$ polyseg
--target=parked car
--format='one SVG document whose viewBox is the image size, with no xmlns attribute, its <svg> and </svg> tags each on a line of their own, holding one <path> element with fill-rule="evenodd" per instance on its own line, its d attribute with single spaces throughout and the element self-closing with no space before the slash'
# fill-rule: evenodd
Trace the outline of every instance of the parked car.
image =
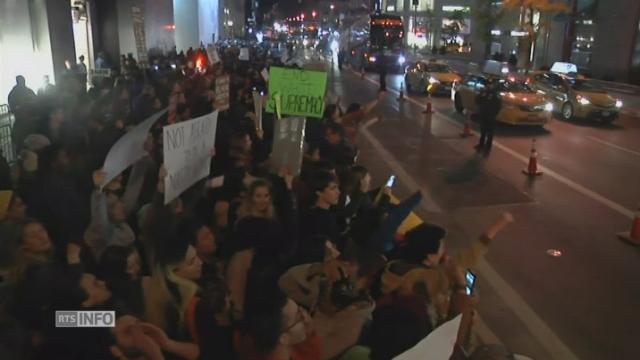
<svg viewBox="0 0 640 360">
<path fill-rule="evenodd" d="M 513 125 L 538 126 L 543 126 L 551 120 L 552 115 L 553 105 L 542 95 L 537 93 L 523 81 L 519 80 L 514 77 L 508 77 L 506 78 L 495 78 L 498 84 L 498 91 L 502 101 L 502 108 L 497 117 L 497 121 Z M 461 113 L 465 110 L 474 115 L 477 111 L 476 97 L 486 86 L 492 75 L 480 74 L 470 74 L 465 79 L 460 82 L 455 84 L 452 90 L 452 98 L 456 111 Z"/>
<path fill-rule="evenodd" d="M 452 70 L 447 63 L 436 61 L 418 61 L 406 69 L 404 79 L 407 91 L 412 92 L 425 93 L 430 92 L 433 94 L 449 94 L 452 88 L 454 82 L 460 82 L 461 76 Z"/>
<path fill-rule="evenodd" d="M 577 66 L 567 63 L 557 63 L 548 71 L 542 71 L 534 73 L 530 76 L 528 81 L 533 89 L 544 96 L 554 104 L 554 109 L 566 120 L 577 118 L 597 120 L 607 123 L 613 122 L 618 116 L 623 105 L 622 101 L 614 98 L 604 89 L 595 82 L 577 74 Z"/>
</svg>

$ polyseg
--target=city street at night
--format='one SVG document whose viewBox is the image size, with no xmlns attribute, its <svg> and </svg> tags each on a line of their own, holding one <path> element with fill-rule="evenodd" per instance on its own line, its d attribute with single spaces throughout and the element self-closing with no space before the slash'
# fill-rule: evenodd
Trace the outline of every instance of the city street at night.
<svg viewBox="0 0 640 360">
<path fill-rule="evenodd" d="M 492 246 L 485 260 L 478 267 L 480 292 L 479 313 L 489 330 L 488 336 L 496 336 L 511 348 L 537 359 L 632 359 L 639 355 L 633 339 L 639 334 L 633 324 L 640 319 L 637 310 L 640 291 L 635 285 L 640 265 L 640 253 L 637 248 L 619 240 L 615 234 L 629 227 L 640 198 L 640 117 L 624 114 L 611 125 L 555 119 L 543 128 L 499 126 L 491 155 L 485 158 L 472 149 L 479 137 L 460 138 L 464 116 L 455 112 L 449 97 L 433 97 L 434 113 L 429 119 L 423 112 L 427 101 L 426 95 L 405 94 L 405 102 L 397 101 L 402 75 L 388 75 L 388 95 L 369 117 L 378 119 L 360 133 L 360 160 L 375 173 L 374 178 L 383 179 L 390 173 L 398 174 L 406 195 L 417 186 L 427 192 L 431 201 L 422 203 L 419 214 L 427 221 L 445 222 L 452 233 L 446 237 L 452 246 L 467 244 L 478 236 L 487 222 L 503 211 L 511 211 L 518 220 Z M 330 90 L 343 99 L 343 103 L 365 102 L 377 95 L 378 75 L 369 72 L 364 80 L 352 70 L 330 72 Z M 528 162 L 532 139 L 535 139 L 541 176 L 530 178 L 522 173 Z M 559 250 L 560 256 L 550 256 L 548 250 Z"/>
<path fill-rule="evenodd" d="M 640 0 L 0 0 L 0 360 L 640 360 Z"/>
</svg>

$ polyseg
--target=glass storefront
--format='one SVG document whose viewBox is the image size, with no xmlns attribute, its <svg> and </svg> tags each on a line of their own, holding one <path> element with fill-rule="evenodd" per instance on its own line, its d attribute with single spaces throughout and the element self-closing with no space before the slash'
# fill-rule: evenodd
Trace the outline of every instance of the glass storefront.
<svg viewBox="0 0 640 360">
<path fill-rule="evenodd" d="M 575 26 L 575 41 L 573 42 L 571 56 L 571 62 L 575 64 L 580 68 L 589 69 L 591 65 L 592 50 L 595 39 L 596 19 L 595 21 L 598 0 L 578 0 L 578 6 L 577 10 L 578 14 Z"/>
<path fill-rule="evenodd" d="M 640 21 L 639 21 L 635 38 L 635 43 L 634 50 L 632 54 L 630 74 L 630 79 L 632 83 L 636 84 L 640 84 Z"/>
</svg>

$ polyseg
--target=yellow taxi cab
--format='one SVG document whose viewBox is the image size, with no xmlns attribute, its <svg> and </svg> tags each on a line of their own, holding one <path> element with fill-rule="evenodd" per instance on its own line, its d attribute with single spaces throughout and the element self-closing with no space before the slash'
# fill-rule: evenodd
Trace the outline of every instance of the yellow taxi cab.
<svg viewBox="0 0 640 360">
<path fill-rule="evenodd" d="M 551 114 L 554 106 L 542 95 L 538 94 L 524 82 L 513 77 L 500 78 L 485 74 L 471 74 L 459 83 L 455 84 L 451 94 L 455 109 L 461 113 L 466 110 L 475 115 L 477 111 L 476 97 L 486 86 L 491 77 L 497 82 L 497 87 L 499 95 L 502 101 L 502 107 L 496 118 L 497 121 L 513 125 L 534 126 L 543 126 L 551 120 Z"/>
<path fill-rule="evenodd" d="M 597 120 L 609 123 L 617 118 L 623 105 L 622 101 L 615 98 L 608 94 L 606 90 L 595 82 L 577 74 L 577 66 L 569 63 L 555 63 L 550 71 L 535 72 L 529 78 L 529 82 L 532 88 L 545 97 L 554 104 L 554 109 L 566 120 L 577 118 Z"/>
<path fill-rule="evenodd" d="M 421 93 L 431 92 L 431 94 L 449 94 L 452 88 L 454 82 L 460 81 L 461 77 L 457 73 L 453 71 L 447 63 L 433 60 L 427 61 L 419 61 L 408 67 L 405 72 L 405 82 L 408 93 L 413 91 Z"/>
</svg>

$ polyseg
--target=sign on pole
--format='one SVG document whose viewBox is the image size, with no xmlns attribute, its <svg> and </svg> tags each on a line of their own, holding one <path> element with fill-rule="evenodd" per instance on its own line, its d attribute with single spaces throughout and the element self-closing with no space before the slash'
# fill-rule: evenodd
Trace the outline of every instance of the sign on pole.
<svg viewBox="0 0 640 360">
<path fill-rule="evenodd" d="M 215 64 L 221 61 L 220 60 L 217 50 L 214 46 L 210 45 L 207 48 L 207 53 L 209 60 L 211 64 Z"/>
<path fill-rule="evenodd" d="M 252 92 L 254 105 L 255 115 L 255 123 L 256 129 L 261 130 L 262 130 L 262 124 L 263 102 L 263 97 L 261 93 L 256 91 Z"/>
<path fill-rule="evenodd" d="M 159 118 L 167 112 L 166 108 L 148 118 L 121 137 L 111 148 L 108 153 L 103 166 L 103 170 L 105 174 L 104 182 L 101 184 L 101 188 L 107 184 L 127 168 L 135 163 L 147 154 L 143 147 L 146 140 L 150 129 Z"/>
<path fill-rule="evenodd" d="M 144 19 L 144 8 L 137 6 L 132 6 L 132 17 L 134 36 L 138 58 L 138 62 L 142 67 L 146 67 L 148 64 L 148 60 L 146 44 L 145 26 Z"/>
<path fill-rule="evenodd" d="M 217 124 L 218 111 L 191 120 L 163 127 L 164 166 L 167 172 L 165 180 L 165 203 L 166 205 L 199 180 L 209 175 L 210 171 L 210 159 L 214 150 Z"/>
<path fill-rule="evenodd" d="M 305 131 L 306 119 L 301 117 L 292 117 L 279 120 L 275 122 L 273 149 L 270 162 L 272 171 L 278 173 L 283 168 L 288 169 L 292 175 L 296 176 L 300 174 L 304 148 L 303 147 Z"/>
<path fill-rule="evenodd" d="M 279 94 L 281 97 L 281 109 L 282 115 L 289 115 L 321 118 L 324 110 L 324 100 L 327 78 L 326 72 L 311 71 L 276 67 L 271 67 L 269 74 L 269 100 L 267 104 L 267 111 L 271 113 L 275 112 L 275 100 Z"/>
<path fill-rule="evenodd" d="M 229 75 L 225 75 L 220 77 L 216 78 L 215 85 L 215 96 L 214 107 L 216 110 L 223 111 L 229 109 L 229 97 L 230 89 L 229 85 L 230 81 Z"/>
</svg>

